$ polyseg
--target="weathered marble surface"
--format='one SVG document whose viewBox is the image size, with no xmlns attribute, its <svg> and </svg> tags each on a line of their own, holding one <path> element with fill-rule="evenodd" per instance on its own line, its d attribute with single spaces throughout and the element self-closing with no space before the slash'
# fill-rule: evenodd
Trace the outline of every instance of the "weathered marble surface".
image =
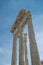
<svg viewBox="0 0 43 65">
<path fill-rule="evenodd" d="M 16 65 L 16 51 L 17 47 L 16 49 L 17 43 L 17 38 L 15 37 L 19 37 L 19 65 L 26 65 L 24 64 L 28 65 L 27 52 L 26 44 L 25 45 L 25 46 L 23 45 L 25 44 L 23 43 L 27 43 L 26 42 L 26 38 L 24 42 L 23 42 L 23 28 L 27 23 L 28 27 L 28 33 L 30 44 L 30 49 L 31 59 L 32 65 L 41 65 L 39 54 L 37 44 L 35 38 L 35 36 L 32 23 L 32 16 L 30 11 L 23 10 L 21 11 L 20 11 L 19 15 L 17 17 L 16 21 L 13 26 L 12 25 L 11 31 L 14 35 L 13 36 L 13 47 L 12 60 L 12 65 Z M 24 48 L 25 47 L 25 60 L 24 62 Z M 19 34 L 19 35 L 18 36 L 18 34 Z M 25 62 L 26 61 L 26 64 Z"/>
<path fill-rule="evenodd" d="M 16 65 L 16 61 L 17 53 L 16 55 L 17 47 L 17 39 L 15 35 L 13 33 L 13 44 L 12 55 L 12 60 L 11 65 Z"/>
<path fill-rule="evenodd" d="M 32 23 L 32 15 L 28 21 L 28 31 L 30 44 L 30 49 L 31 59 L 32 65 L 40 65 L 41 63 L 40 64 L 40 59 L 38 50 L 37 43 L 36 44 L 35 36 Z"/>
<path fill-rule="evenodd" d="M 21 26 L 19 29 L 20 36 L 19 43 L 19 65 L 24 65 L 24 49 L 23 38 L 23 28 Z"/>
<path fill-rule="evenodd" d="M 27 33 L 24 33 L 23 37 L 24 43 L 24 49 L 25 61 L 25 65 L 28 65 L 28 61 L 27 54 Z"/>
</svg>

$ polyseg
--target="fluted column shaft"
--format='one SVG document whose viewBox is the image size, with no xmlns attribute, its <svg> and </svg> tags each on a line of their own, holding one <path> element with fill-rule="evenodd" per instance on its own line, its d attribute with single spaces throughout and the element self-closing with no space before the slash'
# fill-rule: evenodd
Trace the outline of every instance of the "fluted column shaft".
<svg viewBox="0 0 43 65">
<path fill-rule="evenodd" d="M 19 65 L 24 65 L 24 51 L 23 40 L 23 28 L 21 26 L 19 30 L 20 34 L 19 45 Z"/>
<path fill-rule="evenodd" d="M 36 41 L 35 38 L 35 36 L 32 23 L 32 17 L 30 17 L 30 19 L 28 21 L 28 31 L 30 44 L 30 49 L 31 57 L 32 65 L 40 65 L 40 61 L 39 54 Z"/>
<path fill-rule="evenodd" d="M 24 38 L 23 36 L 24 42 L 24 49 L 25 61 L 25 65 L 28 65 L 28 61 L 27 54 L 27 34 L 24 34 Z"/>
<path fill-rule="evenodd" d="M 16 57 L 17 53 L 16 55 L 17 45 L 17 39 L 15 35 L 13 33 L 13 48 L 12 52 L 13 50 L 12 55 L 12 61 L 11 65 L 16 65 L 16 59 L 17 55 Z"/>
</svg>

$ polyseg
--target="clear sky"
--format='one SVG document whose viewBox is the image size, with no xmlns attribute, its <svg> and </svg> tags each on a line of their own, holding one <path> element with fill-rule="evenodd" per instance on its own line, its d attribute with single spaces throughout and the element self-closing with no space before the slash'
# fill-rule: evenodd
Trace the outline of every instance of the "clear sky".
<svg viewBox="0 0 43 65">
<path fill-rule="evenodd" d="M 22 9 L 26 9 L 31 11 L 32 13 L 32 20 L 33 24 L 36 37 L 36 39 L 39 51 L 40 56 L 40 60 L 43 60 L 43 0 L 0 0 L 0 65 L 11 65 L 11 61 L 12 49 L 13 36 L 12 35 L 10 32 L 11 27 L 15 20 L 16 20 L 16 16 L 17 16 L 19 11 Z M 26 29 L 25 30 L 26 32 Z"/>
</svg>

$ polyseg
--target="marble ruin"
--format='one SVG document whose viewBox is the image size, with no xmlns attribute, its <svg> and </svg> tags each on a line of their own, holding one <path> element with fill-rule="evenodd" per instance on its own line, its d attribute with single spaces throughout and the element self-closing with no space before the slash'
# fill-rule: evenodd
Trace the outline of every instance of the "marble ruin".
<svg viewBox="0 0 43 65">
<path fill-rule="evenodd" d="M 11 30 L 11 31 L 13 34 L 13 46 L 12 59 L 11 65 L 16 65 L 16 59 L 17 61 L 16 56 L 17 58 L 16 54 L 17 55 L 16 53 L 17 49 L 16 51 L 17 47 L 17 38 L 19 38 L 19 65 L 30 65 L 28 64 L 27 51 L 27 43 L 26 45 L 27 41 L 27 34 L 25 32 L 24 34 L 24 29 L 25 25 L 28 25 L 28 34 L 30 44 L 30 48 L 31 60 L 32 65 L 41 65 L 42 62 L 40 62 L 40 59 L 37 45 L 35 38 L 35 36 L 32 23 L 32 15 L 30 11 L 25 10 L 21 10 L 18 15 L 15 22 L 12 27 Z"/>
</svg>

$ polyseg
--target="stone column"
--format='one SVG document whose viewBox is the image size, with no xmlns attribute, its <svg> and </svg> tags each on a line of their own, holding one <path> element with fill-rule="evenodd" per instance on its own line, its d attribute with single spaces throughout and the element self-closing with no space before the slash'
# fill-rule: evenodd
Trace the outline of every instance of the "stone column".
<svg viewBox="0 0 43 65">
<path fill-rule="evenodd" d="M 20 35 L 19 44 L 19 65 L 24 65 L 24 50 L 23 39 L 23 28 L 21 26 L 19 30 Z"/>
<path fill-rule="evenodd" d="M 25 65 L 28 65 L 28 61 L 27 54 L 27 34 L 25 33 L 23 38 L 24 40 L 24 48 L 25 60 Z"/>
<path fill-rule="evenodd" d="M 13 48 L 12 52 L 13 50 L 12 55 L 12 61 L 11 65 L 16 65 L 16 59 L 17 61 L 16 57 L 17 53 L 16 55 L 17 45 L 17 39 L 15 35 L 13 33 Z"/>
<path fill-rule="evenodd" d="M 32 23 L 32 16 L 30 16 L 30 18 L 28 20 L 28 31 L 30 44 L 30 49 L 31 57 L 32 65 L 40 65 L 41 64 L 40 61 L 38 49 L 37 44 L 35 38 L 35 36 Z"/>
</svg>

